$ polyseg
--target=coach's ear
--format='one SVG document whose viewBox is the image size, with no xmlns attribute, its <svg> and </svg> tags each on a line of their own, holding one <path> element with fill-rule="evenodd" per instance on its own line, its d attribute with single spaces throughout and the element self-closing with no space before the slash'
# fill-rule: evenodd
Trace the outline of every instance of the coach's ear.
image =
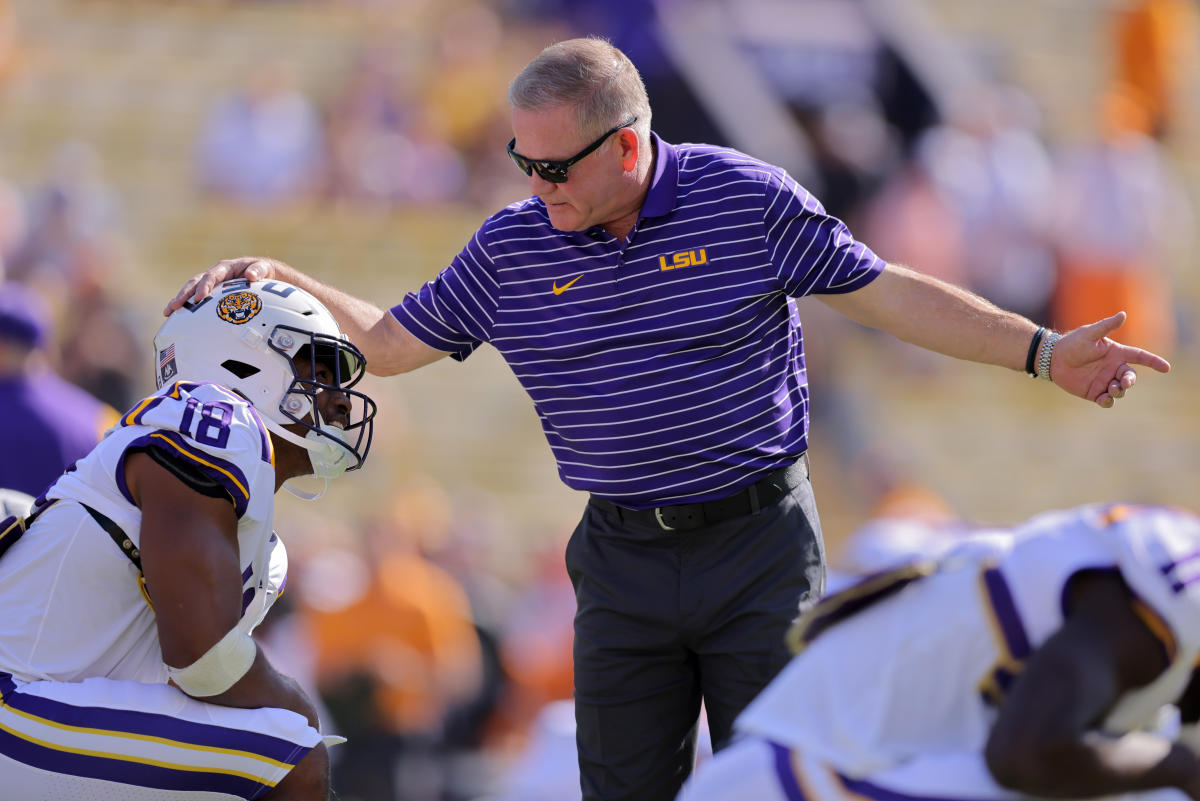
<svg viewBox="0 0 1200 801">
<path fill-rule="evenodd" d="M 637 165 L 640 152 L 640 147 L 636 131 L 631 126 L 620 130 L 616 136 L 617 145 L 621 158 L 622 169 L 627 173 L 633 172 Z"/>
</svg>

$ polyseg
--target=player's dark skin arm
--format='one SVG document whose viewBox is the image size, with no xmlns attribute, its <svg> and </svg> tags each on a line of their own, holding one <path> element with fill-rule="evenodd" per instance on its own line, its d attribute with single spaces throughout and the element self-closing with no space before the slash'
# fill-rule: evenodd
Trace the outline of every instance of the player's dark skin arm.
<svg viewBox="0 0 1200 801">
<path fill-rule="evenodd" d="M 192 664 L 236 625 L 241 615 L 242 582 L 237 537 L 237 520 L 232 502 L 226 498 L 213 498 L 199 493 L 144 453 L 134 453 L 126 460 L 126 483 L 142 514 L 139 545 L 147 588 L 154 605 L 160 642 L 165 663 L 176 668 Z M 304 716 L 319 732 L 318 716 L 312 702 L 292 679 L 273 669 L 260 648 L 249 671 L 225 692 L 201 700 L 219 705 L 247 708 L 272 707 L 292 710 Z M 264 799 L 268 801 L 326 801 L 330 796 L 328 752 L 323 743 L 312 749 Z M 311 473 L 311 463 L 305 450 L 274 435 L 276 492 L 287 479 Z M 323 419 L 345 425 L 351 408 L 346 394 L 328 389 L 317 396 Z M 333 379 L 329 364 L 319 363 L 315 379 L 327 384 Z M 297 365 L 298 374 L 306 375 L 310 367 Z M 302 427 L 292 429 L 303 437 Z"/>
<path fill-rule="evenodd" d="M 1094 572 L 1077 576 L 1070 584 L 1067 621 L 1032 657 L 1000 711 L 984 751 L 988 767 L 996 781 L 1008 789 L 1037 796 L 1081 798 L 1168 787 L 1181 789 L 1194 799 L 1200 799 L 1200 758 L 1190 750 L 1156 735 L 1137 731 L 1118 739 L 1095 734 L 1095 729 L 1124 692 L 1150 683 L 1168 667 L 1161 643 L 1133 610 L 1131 594 L 1118 574 Z"/>
<path fill-rule="evenodd" d="M 195 491 L 144 453 L 136 453 L 127 458 L 126 477 L 131 492 L 143 512 L 139 546 L 148 590 L 153 602 L 164 662 L 179 668 L 193 663 L 235 626 L 240 616 L 242 584 L 236 537 L 237 524 L 233 504 L 227 499 L 210 498 Z M 200 699 L 208 703 L 245 708 L 272 707 L 288 709 L 303 715 L 319 731 L 316 708 L 294 681 L 275 670 L 260 649 L 250 670 L 226 692 Z M 275 800 L 324 801 L 329 795 L 327 750 L 323 744 L 312 750 L 266 798 Z"/>
</svg>

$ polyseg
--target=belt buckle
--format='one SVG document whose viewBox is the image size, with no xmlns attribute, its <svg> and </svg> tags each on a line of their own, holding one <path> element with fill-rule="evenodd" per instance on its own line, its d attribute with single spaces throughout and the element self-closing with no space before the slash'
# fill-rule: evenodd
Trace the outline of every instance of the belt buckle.
<svg viewBox="0 0 1200 801">
<path fill-rule="evenodd" d="M 670 531 L 675 529 L 674 527 L 667 525 L 663 518 L 662 514 L 661 507 L 654 507 L 654 515 L 656 520 L 662 529 Z"/>
</svg>

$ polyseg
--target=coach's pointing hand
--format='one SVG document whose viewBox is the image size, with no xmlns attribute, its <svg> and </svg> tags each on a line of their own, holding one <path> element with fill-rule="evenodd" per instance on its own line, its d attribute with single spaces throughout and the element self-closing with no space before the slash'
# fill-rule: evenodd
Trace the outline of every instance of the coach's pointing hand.
<svg viewBox="0 0 1200 801">
<path fill-rule="evenodd" d="M 1140 348 L 1127 346 L 1108 338 L 1109 334 L 1121 326 L 1126 318 L 1126 312 L 1122 311 L 1106 319 L 1077 328 L 1065 334 L 1055 347 L 1050 365 L 1051 380 L 1067 392 L 1094 402 L 1103 408 L 1109 408 L 1136 383 L 1136 374 L 1132 365 L 1145 366 L 1163 373 L 1170 371 L 1170 364 L 1160 356 Z"/>
</svg>

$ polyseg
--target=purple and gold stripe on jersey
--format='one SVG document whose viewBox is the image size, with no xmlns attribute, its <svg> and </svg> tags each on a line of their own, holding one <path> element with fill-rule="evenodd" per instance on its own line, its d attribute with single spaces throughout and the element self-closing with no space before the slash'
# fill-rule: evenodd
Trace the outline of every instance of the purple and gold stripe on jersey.
<svg viewBox="0 0 1200 801">
<path fill-rule="evenodd" d="M 120 423 L 123 426 L 141 425 L 147 413 L 159 405 L 167 398 L 180 399 L 184 393 L 190 393 L 203 384 L 199 382 L 177 381 L 168 388 L 160 389 L 158 393 L 144 399 L 121 418 Z M 244 402 L 239 396 L 238 400 Z"/>
<path fill-rule="evenodd" d="M 808 646 L 821 634 L 838 623 L 895 594 L 915 581 L 928 577 L 937 571 L 939 565 L 933 560 L 919 560 L 865 576 L 846 588 L 823 598 L 798 618 L 789 629 L 785 639 L 792 653 L 798 653 Z"/>
<path fill-rule="evenodd" d="M 132 449 L 144 447 L 155 447 L 177 460 L 181 460 L 201 470 L 224 487 L 235 506 L 236 514 L 239 519 L 245 514 L 250 499 L 249 482 L 243 472 L 235 464 L 194 448 L 180 435 L 172 431 L 160 430 L 138 438 L 129 443 L 116 468 L 115 477 L 118 488 L 129 503 L 136 505 L 125 480 L 125 460 Z"/>
<path fill-rule="evenodd" d="M 292 742 L 251 731 L 185 720 L 168 715 L 63 702 L 19 689 L 6 674 L 0 674 L 0 754 L 50 772 L 107 780 L 154 789 L 225 793 L 244 799 L 258 799 L 279 782 L 310 749 Z"/>
<path fill-rule="evenodd" d="M 120 419 L 120 425 L 125 427 L 144 424 L 146 415 L 168 398 L 177 400 L 203 386 L 210 386 L 228 396 L 231 402 L 245 406 L 255 423 L 260 436 L 262 461 L 274 466 L 274 454 L 273 441 L 259 411 L 242 396 L 225 387 L 214 383 L 202 382 L 179 381 L 153 395 L 146 398 L 136 405 Z"/>
<path fill-rule="evenodd" d="M 896 785 L 896 780 L 861 779 L 853 778 L 806 752 L 771 741 L 764 741 L 770 750 L 776 785 L 786 801 L 979 801 L 1009 797 L 1004 791 L 994 786 L 986 787 L 971 778 L 956 777 L 951 783 L 956 786 L 934 795 L 921 791 L 900 789 L 883 783 Z"/>
<path fill-rule="evenodd" d="M 974 796 L 947 794 L 932 795 L 925 793 L 913 793 L 887 788 L 867 780 L 850 778 L 840 773 L 835 773 L 844 792 L 841 798 L 850 801 L 981 801 L 988 796 Z M 992 797 L 1000 797 L 1001 793 L 995 793 Z M 1004 794 L 1006 798 L 1011 796 Z"/>
<path fill-rule="evenodd" d="M 1024 668 L 1026 661 L 1032 653 L 1032 647 L 1006 579 L 999 567 L 985 567 L 980 574 L 985 609 L 990 613 L 989 619 L 1000 655 L 996 663 L 980 683 L 979 690 L 987 703 L 997 704 L 1006 696 L 1017 676 Z"/>
<path fill-rule="evenodd" d="M 767 741 L 772 752 L 773 764 L 780 789 L 788 801 L 816 801 L 803 791 L 800 781 L 800 772 L 797 766 L 793 761 L 793 752 L 787 747 L 774 742 Z"/>
<path fill-rule="evenodd" d="M 154 395 L 144 399 L 123 416 L 120 421 L 120 425 L 126 427 L 141 424 L 143 419 L 148 412 L 163 402 L 166 398 L 162 395 Z"/>
<path fill-rule="evenodd" d="M 551 226 L 544 202 L 535 197 L 512 205 L 489 218 L 448 268 L 392 309 L 394 317 L 420 340 L 461 360 L 486 341 L 502 354 L 534 404 L 564 483 L 634 509 L 724 497 L 797 458 L 807 449 L 808 393 L 802 334 L 793 297 L 854 291 L 872 281 L 885 265 L 783 170 L 730 149 L 698 145 L 669 145 L 655 135 L 656 169 L 640 218 L 626 242 L 600 229 L 562 233 Z"/>
</svg>

